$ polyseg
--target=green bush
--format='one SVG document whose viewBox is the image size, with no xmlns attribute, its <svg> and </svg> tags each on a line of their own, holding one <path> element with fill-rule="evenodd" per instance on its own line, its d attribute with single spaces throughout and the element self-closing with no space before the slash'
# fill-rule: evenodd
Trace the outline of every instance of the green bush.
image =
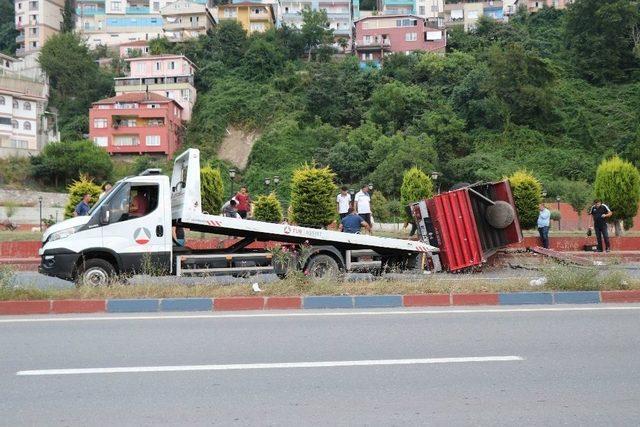
<svg viewBox="0 0 640 427">
<path fill-rule="evenodd" d="M 516 172 L 508 178 L 511 188 L 516 208 L 519 218 L 521 227 L 524 229 L 534 228 L 537 224 L 539 205 L 542 200 L 542 185 L 533 175 L 526 171 L 522 170 Z"/>
<path fill-rule="evenodd" d="M 640 174 L 636 168 L 630 163 L 616 156 L 604 161 L 598 166 L 594 186 L 596 197 L 602 200 L 613 212 L 612 220 L 616 222 L 616 233 L 619 234 L 619 221 L 630 222 L 636 214 L 638 209 L 638 201 L 640 197 Z"/>
<path fill-rule="evenodd" d="M 334 180 L 335 175 L 328 167 L 322 168 L 318 168 L 314 166 L 306 165 L 294 171 L 291 184 L 291 221 L 299 225 L 304 226 L 318 228 L 326 227 L 330 223 L 335 220 L 335 195 L 337 190 Z"/>
<path fill-rule="evenodd" d="M 207 166 L 201 169 L 201 199 L 203 211 L 213 214 L 218 214 L 223 203 L 224 193 L 224 188 L 220 170 L 217 168 L 212 168 Z"/>
<path fill-rule="evenodd" d="M 384 223 L 389 222 L 391 216 L 389 207 L 389 203 L 382 193 L 379 191 L 374 191 L 371 200 L 371 206 L 372 214 L 376 222 Z"/>
<path fill-rule="evenodd" d="M 396 199 L 392 199 L 394 200 L 389 200 L 388 204 L 390 216 L 390 220 L 394 222 L 401 220 L 402 219 L 404 215 L 404 211 L 402 205 L 400 201 Z"/>
<path fill-rule="evenodd" d="M 91 194 L 91 199 L 89 204 L 92 205 L 97 201 L 102 190 L 99 185 L 95 184 L 87 175 L 81 175 L 79 179 L 72 182 L 72 184 L 68 186 L 69 201 L 65 207 L 65 211 L 64 212 L 65 218 L 70 218 L 73 216 L 76 206 L 82 199 L 85 194 Z"/>
<path fill-rule="evenodd" d="M 559 221 L 561 218 L 561 212 L 557 210 L 554 210 L 550 211 L 550 219 L 554 221 Z"/>
<path fill-rule="evenodd" d="M 254 203 L 253 212 L 253 216 L 254 220 L 274 223 L 278 223 L 282 222 L 283 216 L 282 207 L 275 193 L 273 192 L 268 195 L 260 195 Z"/>
<path fill-rule="evenodd" d="M 402 214 L 405 220 L 409 220 L 405 211 L 405 207 L 412 203 L 431 197 L 433 194 L 433 184 L 430 178 L 421 170 L 416 167 L 413 167 L 404 173 L 402 185 L 400 191 L 401 196 L 400 199 L 402 206 Z"/>
<path fill-rule="evenodd" d="M 29 177 L 29 159 L 25 157 L 10 157 L 5 159 L 0 159 L 0 185 L 8 185 L 20 187 L 23 187 Z"/>
</svg>

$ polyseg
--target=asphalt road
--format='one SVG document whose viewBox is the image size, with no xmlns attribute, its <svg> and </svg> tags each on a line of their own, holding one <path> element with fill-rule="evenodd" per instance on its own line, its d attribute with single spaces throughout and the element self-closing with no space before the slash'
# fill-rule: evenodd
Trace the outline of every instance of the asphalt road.
<svg viewBox="0 0 640 427">
<path fill-rule="evenodd" d="M 440 309 L 416 311 L 400 310 L 249 313 L 130 316 L 101 315 L 97 316 L 0 318 L 0 425 L 377 425 L 637 425 L 640 417 L 640 305 L 597 305 L 587 306 Z M 477 361 L 469 357 L 485 357 L 490 361 Z"/>
</svg>

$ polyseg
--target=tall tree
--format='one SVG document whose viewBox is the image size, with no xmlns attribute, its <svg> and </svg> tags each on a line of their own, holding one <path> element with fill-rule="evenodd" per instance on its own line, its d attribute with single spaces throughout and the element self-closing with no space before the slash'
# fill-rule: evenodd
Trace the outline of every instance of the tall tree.
<svg viewBox="0 0 640 427">
<path fill-rule="evenodd" d="M 75 26 L 75 12 L 74 8 L 75 2 L 74 0 L 65 0 L 64 7 L 62 13 L 63 20 L 61 29 L 63 33 L 72 32 Z"/>
<path fill-rule="evenodd" d="M 624 221 L 625 228 L 630 228 L 633 224 L 633 219 L 638 210 L 638 204 L 640 197 L 640 173 L 632 164 L 616 156 L 602 162 L 597 169 L 594 187 L 596 197 L 600 198 L 610 208 L 613 213 L 612 220 L 614 221 L 616 229 L 616 235 L 620 235 L 622 231 L 621 222 Z"/>
<path fill-rule="evenodd" d="M 640 65 L 640 58 L 634 57 L 634 33 L 640 23 L 640 5 L 637 1 L 629 0 L 576 0 L 568 9 L 566 21 L 566 42 L 574 65 L 579 74 L 589 81 L 602 84 L 610 82 L 626 80 Z"/>
<path fill-rule="evenodd" d="M 15 40 L 18 33 L 15 28 L 14 19 L 15 21 L 15 15 L 14 4 L 12 0 L 0 0 L 0 52 L 11 55 L 15 54 L 16 42 Z"/>
<path fill-rule="evenodd" d="M 332 41 L 333 34 L 333 30 L 329 29 L 329 22 L 326 10 L 323 9 L 319 11 L 303 10 L 302 14 L 303 18 L 303 22 L 301 31 L 307 52 L 309 61 L 311 60 L 312 54 L 320 46 Z"/>
</svg>

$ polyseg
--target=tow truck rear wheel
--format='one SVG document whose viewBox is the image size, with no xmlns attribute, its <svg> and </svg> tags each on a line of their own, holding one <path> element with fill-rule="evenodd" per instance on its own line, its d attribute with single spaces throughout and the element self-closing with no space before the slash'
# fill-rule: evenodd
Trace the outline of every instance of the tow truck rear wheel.
<svg viewBox="0 0 640 427">
<path fill-rule="evenodd" d="M 307 264 L 306 272 L 312 279 L 321 280 L 337 280 L 341 274 L 340 268 L 336 260 L 329 255 L 321 254 L 313 255 Z"/>
<path fill-rule="evenodd" d="M 113 280 L 116 274 L 114 267 L 109 262 L 102 259 L 94 258 L 86 261 L 79 265 L 76 277 L 76 286 L 80 286 L 84 285 L 96 287 L 109 285 Z"/>
</svg>

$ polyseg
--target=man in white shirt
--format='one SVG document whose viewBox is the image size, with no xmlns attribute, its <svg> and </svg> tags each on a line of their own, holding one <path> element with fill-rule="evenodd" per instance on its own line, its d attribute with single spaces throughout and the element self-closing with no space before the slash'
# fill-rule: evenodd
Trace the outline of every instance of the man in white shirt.
<svg viewBox="0 0 640 427">
<path fill-rule="evenodd" d="M 341 193 L 337 195 L 336 201 L 337 205 L 337 209 L 341 220 L 348 215 L 349 208 L 351 205 L 351 196 L 348 192 L 347 186 L 341 186 Z"/>
<path fill-rule="evenodd" d="M 364 185 L 361 190 L 355 196 L 354 203 L 356 211 L 361 217 L 369 226 L 369 230 L 372 227 L 371 212 L 369 189 L 367 185 Z"/>
</svg>

